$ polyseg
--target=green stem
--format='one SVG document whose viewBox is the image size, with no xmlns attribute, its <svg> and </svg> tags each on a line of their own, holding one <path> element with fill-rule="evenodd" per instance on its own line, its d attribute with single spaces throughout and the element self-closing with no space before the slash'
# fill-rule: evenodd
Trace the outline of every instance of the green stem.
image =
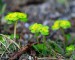
<svg viewBox="0 0 75 60">
<path fill-rule="evenodd" d="M 46 44 L 46 40 L 45 36 L 43 36 L 43 40 L 44 44 Z"/>
<path fill-rule="evenodd" d="M 37 41 L 37 43 L 39 43 L 38 38 L 38 33 L 36 33 L 34 37 Z"/>
<path fill-rule="evenodd" d="M 60 29 L 64 38 L 63 45 L 64 43 L 64 52 L 65 52 L 67 44 L 67 39 L 65 35 L 64 30 L 62 28 Z"/>
<path fill-rule="evenodd" d="M 46 41 L 46 37 L 44 35 L 43 38 L 43 42 L 44 46 L 43 44 L 43 48 L 44 50 L 45 46 L 47 47 Z M 47 55 L 43 54 L 44 57 Z"/>
<path fill-rule="evenodd" d="M 17 22 L 16 20 L 14 27 L 14 39 L 16 39 L 16 28 Z"/>
</svg>

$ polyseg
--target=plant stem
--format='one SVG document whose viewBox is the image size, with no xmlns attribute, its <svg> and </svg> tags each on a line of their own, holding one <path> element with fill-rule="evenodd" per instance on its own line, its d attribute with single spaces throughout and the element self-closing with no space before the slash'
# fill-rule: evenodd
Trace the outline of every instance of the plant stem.
<svg viewBox="0 0 75 60">
<path fill-rule="evenodd" d="M 43 42 L 44 46 L 43 44 L 43 49 L 45 49 L 45 45 L 47 47 L 46 41 L 46 37 L 44 35 L 43 38 Z M 43 54 L 44 57 L 47 55 Z"/>
<path fill-rule="evenodd" d="M 43 40 L 44 44 L 46 44 L 46 40 L 45 36 L 43 36 Z"/>
<path fill-rule="evenodd" d="M 14 27 L 14 39 L 16 39 L 16 28 L 17 22 L 16 20 Z"/>
<path fill-rule="evenodd" d="M 67 39 L 65 35 L 64 30 L 62 28 L 60 29 L 64 38 L 63 45 L 64 43 L 64 52 L 65 52 L 67 44 Z"/>
<path fill-rule="evenodd" d="M 39 43 L 38 38 L 38 33 L 36 33 L 34 37 L 37 41 L 35 42 Z"/>
</svg>

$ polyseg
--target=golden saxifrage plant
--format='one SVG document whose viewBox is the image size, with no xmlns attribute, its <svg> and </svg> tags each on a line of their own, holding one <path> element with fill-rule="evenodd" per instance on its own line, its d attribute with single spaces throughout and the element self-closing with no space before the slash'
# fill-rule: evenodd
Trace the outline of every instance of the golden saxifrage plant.
<svg viewBox="0 0 75 60">
<path fill-rule="evenodd" d="M 27 22 L 28 19 L 27 19 L 27 14 L 25 14 L 21 12 L 11 12 L 11 13 L 9 13 L 5 16 L 5 19 L 7 21 L 7 23 L 9 23 L 9 24 L 14 24 L 14 38 L 11 39 L 12 36 L 9 36 L 9 35 L 0 34 L 0 42 L 3 46 L 2 47 L 4 51 L 4 52 L 2 53 L 1 58 L 5 54 L 6 51 L 8 52 L 11 53 L 9 50 L 14 50 L 14 49 L 19 50 L 16 47 L 20 48 L 19 44 L 18 44 L 15 41 L 17 37 L 17 34 L 16 34 L 16 26 L 19 20 L 22 22 Z M 15 46 L 17 46 L 15 47 Z M 4 48 L 5 47 L 5 48 Z M 14 47 L 14 48 L 13 48 Z"/>
<path fill-rule="evenodd" d="M 45 26 L 41 24 L 36 23 L 32 24 L 29 28 L 29 29 L 31 32 L 32 33 L 37 36 L 36 37 L 37 43 L 38 41 L 37 37 L 40 35 L 42 36 L 41 41 L 42 39 L 42 43 L 39 43 L 35 45 L 33 45 L 33 48 L 39 53 L 38 57 L 39 55 L 41 58 L 41 56 L 45 57 L 50 55 L 51 56 L 56 57 L 57 55 L 57 53 L 59 53 L 63 54 L 63 49 L 55 42 L 49 39 L 46 39 L 46 36 L 48 36 L 50 32 L 49 31 L 49 26 Z"/>
<path fill-rule="evenodd" d="M 28 18 L 27 20 L 27 14 L 26 14 L 19 12 L 11 12 L 13 13 L 9 13 L 9 14 L 5 16 L 5 20 L 7 20 L 7 23 L 11 24 L 14 23 L 14 38 L 16 38 L 16 27 L 18 20 L 22 21 L 23 22 L 27 22 Z"/>
<path fill-rule="evenodd" d="M 63 47 L 64 53 L 65 58 L 66 57 L 70 57 L 73 53 L 75 51 L 75 47 L 74 40 L 75 42 L 74 38 L 71 38 L 71 34 L 68 32 L 66 35 L 65 30 L 68 30 L 66 29 L 71 28 L 71 22 L 68 20 L 56 20 L 53 25 L 52 28 L 53 31 L 57 30 L 61 30 L 60 31 L 64 40 L 62 40 Z M 70 41 L 70 42 L 69 43 L 69 41 Z"/>
<path fill-rule="evenodd" d="M 36 37 L 37 43 L 38 41 L 37 37 L 40 35 L 44 36 L 43 37 L 43 40 L 42 38 L 43 43 L 42 44 L 38 43 L 37 45 L 33 45 L 33 48 L 37 51 L 38 51 L 40 55 L 47 56 L 48 54 L 48 49 L 46 45 L 47 45 L 46 41 L 45 36 L 49 35 L 49 27 L 47 26 L 42 25 L 42 24 L 35 23 L 33 24 L 29 27 L 29 29 L 31 32 L 32 33 L 36 35 Z"/>
</svg>

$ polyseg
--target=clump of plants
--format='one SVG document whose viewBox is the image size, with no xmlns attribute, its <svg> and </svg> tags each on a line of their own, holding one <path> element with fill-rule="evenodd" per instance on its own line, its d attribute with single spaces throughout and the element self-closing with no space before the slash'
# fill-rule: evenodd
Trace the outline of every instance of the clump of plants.
<svg viewBox="0 0 75 60">
<path fill-rule="evenodd" d="M 50 26 L 46 26 L 42 24 L 36 23 L 35 23 L 30 26 L 29 27 L 30 32 L 32 33 L 34 38 L 35 38 L 36 42 L 36 44 L 27 45 L 27 49 L 28 47 L 33 49 L 36 53 L 36 56 L 41 57 L 49 57 L 47 56 L 58 57 L 56 56 L 60 55 L 66 58 L 66 57 L 69 58 L 70 56 L 74 58 L 75 55 L 72 53 L 75 52 L 75 47 L 74 43 L 75 45 L 74 41 L 75 41 L 72 37 L 72 40 L 69 39 L 71 38 L 70 32 L 69 31 L 66 35 L 65 30 L 66 30 L 70 28 L 71 28 L 71 24 L 70 21 L 66 20 L 56 20 L 52 26 L 51 27 L 51 28 L 48 27 Z M 17 36 L 16 31 L 17 27 L 16 27 L 19 20 L 22 22 L 27 22 L 28 18 L 27 19 L 27 14 L 25 14 L 21 12 L 12 12 L 10 13 L 5 16 L 5 20 L 6 20 L 8 24 L 14 24 L 14 34 L 9 35 L 11 36 L 8 35 L 0 34 L 0 42 L 2 45 L 0 49 L 2 52 L 3 50 L 1 57 L 6 53 L 6 51 L 9 53 L 16 51 L 17 51 L 21 48 L 19 44 L 17 43 L 19 42 L 16 42 L 17 37 L 18 39 L 18 34 Z M 54 32 L 54 31 L 58 32 L 58 31 L 62 33 L 60 34 L 63 38 L 63 40 L 59 39 L 59 36 L 58 39 L 53 40 L 49 38 L 46 38 L 51 35 L 50 33 L 50 29 Z M 39 39 L 39 35 L 41 38 L 42 39 Z M 68 42 L 70 41 L 70 43 Z"/>
<path fill-rule="evenodd" d="M 9 14 L 5 16 L 5 20 L 6 19 L 8 24 L 10 24 L 14 23 L 14 38 L 16 38 L 16 26 L 19 19 L 21 22 L 27 22 L 28 18 L 27 20 L 27 14 L 26 14 L 19 12 L 12 12 L 10 13 Z"/>
<path fill-rule="evenodd" d="M 67 31 L 70 27 L 71 29 L 71 22 L 68 20 L 56 20 L 53 25 L 52 28 L 53 31 L 58 31 L 59 29 L 61 33 L 60 36 L 61 34 L 64 40 L 61 41 L 60 39 L 61 43 L 63 43 L 61 45 L 63 46 L 59 46 L 63 49 L 63 53 L 65 53 L 61 56 L 64 56 L 66 58 L 67 57 L 71 57 L 73 53 L 75 50 L 74 46 L 75 48 L 74 41 L 75 41 L 73 37 L 72 39 L 71 36 L 70 32 L 65 33 L 65 29 Z M 59 44 L 58 43 L 58 45 L 59 45 Z"/>
<path fill-rule="evenodd" d="M 47 57 L 47 56 L 53 56 L 53 57 L 56 57 L 57 53 L 56 51 L 59 51 L 59 52 L 64 53 L 62 52 L 62 48 L 59 47 L 58 44 L 55 43 L 54 41 L 51 41 L 50 39 L 49 40 L 48 39 L 46 39 L 46 36 L 48 36 L 50 33 L 49 33 L 49 26 L 45 26 L 41 24 L 35 23 L 33 24 L 29 28 L 32 34 L 33 33 L 34 35 L 36 35 L 37 38 L 40 35 L 42 36 L 41 40 L 42 40 L 42 43 L 38 43 L 38 44 L 32 46 L 35 49 L 35 51 L 37 51 L 39 53 L 39 55 L 37 54 L 39 57 L 42 57 L 43 56 L 43 57 Z M 37 42 L 40 40 L 36 38 Z M 53 46 L 55 46 L 53 47 Z M 54 48 L 54 47 L 56 47 Z M 56 49 L 56 50 L 55 49 Z"/>
<path fill-rule="evenodd" d="M 33 32 L 36 36 L 36 37 L 40 36 L 38 35 L 42 35 L 44 37 L 42 39 L 43 43 L 39 43 L 38 41 L 40 40 L 38 38 L 36 38 L 36 39 L 38 43 L 39 44 L 33 45 L 33 48 L 37 51 L 38 51 L 39 54 L 45 56 L 48 54 L 48 50 L 46 46 L 46 40 L 45 36 L 49 35 L 49 27 L 47 26 L 42 25 L 42 24 L 35 23 L 33 24 L 29 27 L 29 31 L 30 30 L 32 34 Z"/>
</svg>

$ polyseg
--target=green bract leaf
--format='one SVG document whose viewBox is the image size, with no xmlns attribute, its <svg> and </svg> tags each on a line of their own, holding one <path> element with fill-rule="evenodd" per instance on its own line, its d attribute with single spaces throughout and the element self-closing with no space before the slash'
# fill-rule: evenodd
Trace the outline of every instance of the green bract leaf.
<svg viewBox="0 0 75 60">
<path fill-rule="evenodd" d="M 14 34 L 11 34 L 9 37 L 12 39 L 14 39 Z M 16 38 L 17 39 L 19 39 L 19 35 L 17 33 Z"/>
<path fill-rule="evenodd" d="M 48 49 L 46 45 L 42 43 L 41 44 L 37 44 L 32 46 L 36 52 L 37 51 L 40 55 L 47 56 L 48 54 Z"/>
<path fill-rule="evenodd" d="M 60 24 L 60 27 L 64 29 L 70 28 L 71 27 L 71 23 L 70 22 L 66 20 L 62 20 Z"/>
<path fill-rule="evenodd" d="M 71 46 L 66 47 L 66 52 L 70 52 L 75 50 L 75 46 L 73 45 L 69 45 Z"/>
<path fill-rule="evenodd" d="M 14 21 L 7 21 L 8 24 L 10 24 L 14 23 Z"/>
<path fill-rule="evenodd" d="M 37 48 L 37 50 L 36 51 L 44 51 L 45 50 L 47 51 L 47 48 L 45 44 L 36 44 L 36 45 L 33 45 L 33 47 L 35 49 Z M 36 48 L 35 47 L 36 47 Z"/>
<path fill-rule="evenodd" d="M 60 21 L 58 19 L 56 22 L 55 20 L 53 27 L 52 25 L 52 30 L 57 30 L 61 27 L 59 25 Z"/>
<path fill-rule="evenodd" d="M 48 35 L 49 33 L 49 27 L 47 26 L 43 26 L 40 31 L 41 34 L 44 35 Z"/>
</svg>

